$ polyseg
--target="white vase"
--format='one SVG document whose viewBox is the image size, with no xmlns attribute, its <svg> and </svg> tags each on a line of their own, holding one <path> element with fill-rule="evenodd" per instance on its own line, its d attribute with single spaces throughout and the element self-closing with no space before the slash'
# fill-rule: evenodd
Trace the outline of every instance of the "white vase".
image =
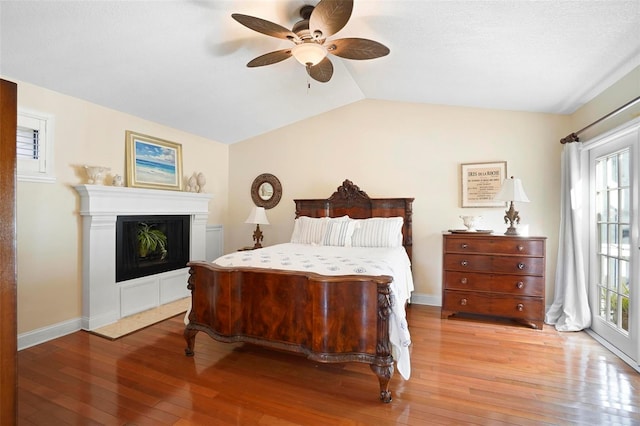
<svg viewBox="0 0 640 426">
<path fill-rule="evenodd" d="M 482 216 L 467 215 L 463 216 L 459 216 L 463 221 L 464 226 L 466 227 L 468 232 L 475 232 L 482 218 Z"/>
</svg>

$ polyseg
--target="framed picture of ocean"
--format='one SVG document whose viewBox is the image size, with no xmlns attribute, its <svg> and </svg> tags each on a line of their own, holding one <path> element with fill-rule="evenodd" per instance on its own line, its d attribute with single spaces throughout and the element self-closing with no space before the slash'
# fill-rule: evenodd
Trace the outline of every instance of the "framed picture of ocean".
<svg viewBox="0 0 640 426">
<path fill-rule="evenodd" d="M 131 131 L 126 131 L 126 154 L 127 186 L 134 187 L 173 190 L 182 190 L 182 152 L 180 144 Z"/>
</svg>

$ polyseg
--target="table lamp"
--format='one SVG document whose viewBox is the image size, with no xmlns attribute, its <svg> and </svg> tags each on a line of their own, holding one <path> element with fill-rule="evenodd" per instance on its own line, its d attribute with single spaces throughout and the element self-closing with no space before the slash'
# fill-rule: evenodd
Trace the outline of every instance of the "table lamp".
<svg viewBox="0 0 640 426">
<path fill-rule="evenodd" d="M 256 228 L 253 234 L 253 239 L 255 242 L 254 249 L 260 248 L 262 247 L 261 242 L 263 239 L 263 235 L 260 229 L 260 224 L 267 225 L 269 224 L 264 207 L 254 206 L 245 222 L 251 224 L 256 224 Z"/>
<path fill-rule="evenodd" d="M 514 209 L 514 202 L 528 202 L 530 201 L 525 193 L 520 179 L 516 179 L 512 176 L 511 178 L 508 178 L 503 181 L 501 188 L 494 198 L 494 200 L 501 201 L 506 201 L 510 202 L 509 209 L 505 211 L 506 215 L 504 216 L 505 222 L 510 225 L 504 235 L 519 235 L 515 225 L 520 223 L 520 219 L 519 212 Z"/>
</svg>

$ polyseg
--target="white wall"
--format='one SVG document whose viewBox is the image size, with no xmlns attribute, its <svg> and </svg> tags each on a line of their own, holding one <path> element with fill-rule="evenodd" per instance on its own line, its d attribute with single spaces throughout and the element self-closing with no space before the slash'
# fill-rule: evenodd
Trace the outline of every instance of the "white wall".
<svg viewBox="0 0 640 426">
<path fill-rule="evenodd" d="M 415 197 L 413 212 L 413 267 L 416 292 L 431 303 L 440 303 L 442 274 L 442 231 L 462 228 L 461 214 L 480 214 L 484 217 L 483 227 L 502 234 L 507 227 L 503 222 L 504 208 L 460 208 L 460 163 L 507 161 L 507 173 L 521 178 L 531 203 L 518 205 L 523 222 L 530 225 L 530 235 L 547 236 L 547 277 L 554 277 L 559 221 L 559 177 L 560 137 L 569 132 L 569 117 L 565 116 L 370 100 L 364 100 L 249 140 L 230 146 L 230 196 L 226 248 L 232 250 L 251 243 L 252 227 L 243 223 L 251 207 L 250 187 L 253 180 L 260 173 L 272 173 L 280 179 L 284 194 L 279 205 L 267 212 L 271 225 L 262 227 L 266 245 L 288 241 L 293 226 L 295 198 L 327 198 L 347 177 L 372 197 Z M 547 296 L 552 297 L 552 279 L 548 279 Z"/>
<path fill-rule="evenodd" d="M 86 175 L 81 167 L 85 164 L 110 167 L 113 174 L 125 175 L 125 130 L 132 130 L 182 144 L 184 175 L 191 175 L 194 171 L 203 172 L 208 180 L 204 191 L 215 194 L 210 204 L 209 224 L 223 224 L 226 216 L 228 181 L 228 146 L 113 110 L 25 83 L 16 80 L 18 87 L 18 107 L 55 115 L 55 167 L 56 183 L 18 182 L 17 202 L 18 332 L 22 333 L 81 317 L 82 284 L 81 279 L 81 220 L 78 214 L 79 198 L 72 186 L 86 182 Z"/>
</svg>

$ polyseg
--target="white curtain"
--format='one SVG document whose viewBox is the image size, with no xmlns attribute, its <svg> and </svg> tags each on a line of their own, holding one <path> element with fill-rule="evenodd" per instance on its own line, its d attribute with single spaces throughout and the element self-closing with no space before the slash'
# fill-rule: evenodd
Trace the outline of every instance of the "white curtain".
<svg viewBox="0 0 640 426">
<path fill-rule="evenodd" d="M 582 245 L 582 210 L 581 195 L 582 187 L 581 180 L 579 143 L 565 143 L 561 163 L 561 215 L 557 264 L 555 280 L 555 291 L 553 304 L 546 313 L 545 322 L 552 325 L 559 331 L 577 331 L 587 328 L 591 325 L 591 314 L 588 302 L 588 295 Z"/>
</svg>

